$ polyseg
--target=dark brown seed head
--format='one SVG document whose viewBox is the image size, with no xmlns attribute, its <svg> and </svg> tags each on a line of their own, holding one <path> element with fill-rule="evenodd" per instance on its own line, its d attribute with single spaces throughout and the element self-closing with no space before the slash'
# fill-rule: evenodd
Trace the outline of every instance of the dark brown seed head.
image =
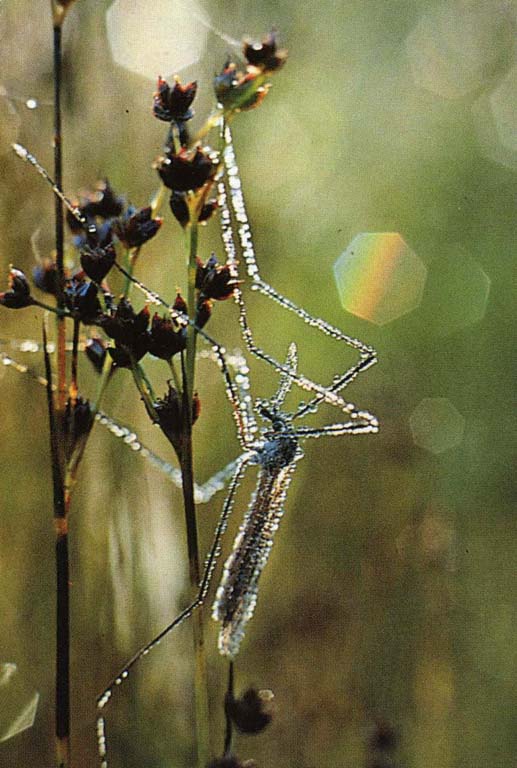
<svg viewBox="0 0 517 768">
<path fill-rule="evenodd" d="M 256 689 L 250 688 L 245 692 L 241 698 L 227 697 L 225 703 L 225 710 L 227 714 L 232 720 L 236 727 L 241 733 L 252 734 L 261 732 L 272 721 L 272 704 L 274 696 L 272 692 L 268 690 L 257 691 Z"/>
<path fill-rule="evenodd" d="M 30 286 L 26 276 L 21 270 L 11 267 L 8 278 L 8 290 L 0 294 L 0 305 L 13 309 L 20 309 L 31 305 L 34 303 L 30 293 Z"/>
<path fill-rule="evenodd" d="M 158 418 L 158 423 L 163 432 L 179 454 L 181 454 L 183 439 L 184 428 L 183 411 L 183 401 L 181 395 L 169 381 L 168 383 L 168 391 L 164 398 L 158 400 L 154 405 Z M 200 412 L 200 403 L 196 392 L 193 397 L 192 406 L 192 424 L 194 424 L 198 417 Z"/>
<path fill-rule="evenodd" d="M 232 295 L 235 288 L 242 282 L 237 279 L 232 269 L 226 265 L 219 265 L 214 253 L 208 260 L 204 265 L 198 258 L 196 277 L 196 286 L 203 297 L 215 300 L 226 300 Z"/>
<path fill-rule="evenodd" d="M 210 300 L 206 299 L 201 299 L 198 304 L 194 321 L 197 328 L 203 328 L 206 324 L 210 318 L 212 311 L 212 305 Z"/>
<path fill-rule="evenodd" d="M 215 176 L 217 166 L 205 151 L 198 147 L 193 151 L 182 149 L 176 154 L 167 155 L 159 161 L 157 168 L 159 175 L 166 187 L 174 191 L 184 192 L 201 188 L 204 184 Z"/>
<path fill-rule="evenodd" d="M 150 334 L 149 352 L 160 359 L 169 360 L 172 356 L 185 349 L 186 345 L 186 328 L 180 326 L 169 317 L 166 316 L 162 317 L 155 313 L 152 320 Z"/>
<path fill-rule="evenodd" d="M 116 254 L 113 245 L 110 243 L 104 247 L 96 246 L 92 247 L 87 244 L 83 245 L 80 252 L 80 263 L 85 273 L 95 282 L 100 284 L 109 272 L 115 262 Z"/>
<path fill-rule="evenodd" d="M 88 400 L 79 396 L 73 400 L 69 398 L 66 403 L 65 418 L 64 422 L 65 426 L 65 435 L 68 441 L 68 451 L 70 455 L 79 440 L 89 434 L 94 422 L 94 417 Z"/>
<path fill-rule="evenodd" d="M 66 281 L 64 296 L 65 300 L 65 304 L 71 313 L 82 322 L 86 324 L 92 324 L 97 322 L 101 313 L 101 309 L 98 297 L 98 287 L 95 283 L 85 279 L 85 272 L 78 272 L 73 277 Z"/>
<path fill-rule="evenodd" d="M 132 362 L 140 360 L 149 350 L 150 336 L 147 330 L 150 319 L 149 309 L 146 305 L 139 313 L 135 313 L 129 300 L 122 297 L 113 315 L 104 315 L 100 318 L 99 323 L 109 337 L 115 340 L 115 349 L 109 348 L 109 354 L 119 367 L 130 367 Z"/>
<path fill-rule="evenodd" d="M 185 193 L 179 192 L 173 192 L 170 199 L 170 207 L 173 214 L 182 227 L 186 227 L 190 220 L 189 210 L 187 205 Z M 198 216 L 197 223 L 204 223 L 210 219 L 217 207 L 217 203 L 215 200 L 211 200 L 204 204 Z"/>
<path fill-rule="evenodd" d="M 188 307 L 186 302 L 179 292 L 178 292 L 176 296 L 175 300 L 173 304 L 173 309 L 185 315 L 189 314 L 188 313 Z"/>
<path fill-rule="evenodd" d="M 163 78 L 158 78 L 157 90 L 154 95 L 153 112 L 158 119 L 168 122 L 177 121 L 185 121 L 191 119 L 194 113 L 190 108 L 196 94 L 197 88 L 197 82 L 191 82 L 183 86 L 177 77 L 172 88 Z"/>
<path fill-rule="evenodd" d="M 286 60 L 288 53 L 286 49 L 277 49 L 276 32 L 273 30 L 262 39 L 261 43 L 253 43 L 249 40 L 245 40 L 243 46 L 243 53 L 249 65 L 256 67 L 264 72 L 273 72 L 282 67 Z"/>
<path fill-rule="evenodd" d="M 123 244 L 128 248 L 134 248 L 139 247 L 152 238 L 157 233 L 163 222 L 159 217 L 153 218 L 151 206 L 139 209 L 129 208 L 124 217 L 117 219 L 112 222 L 112 229 L 114 233 Z"/>
</svg>

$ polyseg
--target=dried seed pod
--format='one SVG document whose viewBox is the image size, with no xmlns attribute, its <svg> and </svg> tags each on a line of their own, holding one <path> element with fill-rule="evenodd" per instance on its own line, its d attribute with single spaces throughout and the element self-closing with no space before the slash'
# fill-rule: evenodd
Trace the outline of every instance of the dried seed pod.
<svg viewBox="0 0 517 768">
<path fill-rule="evenodd" d="M 161 317 L 155 312 L 152 320 L 150 334 L 149 352 L 156 357 L 166 360 L 170 360 L 172 356 L 186 348 L 186 327 L 181 327 L 168 316 Z"/>
<path fill-rule="evenodd" d="M 122 297 L 113 315 L 104 315 L 99 319 L 98 323 L 104 330 L 109 337 L 115 340 L 115 348 L 109 348 L 108 352 L 118 367 L 130 367 L 133 361 L 139 361 L 149 350 L 150 337 L 147 331 L 150 318 L 149 308 L 145 306 L 139 313 L 135 313 L 129 300 Z"/>
<path fill-rule="evenodd" d="M 212 305 L 210 300 L 202 298 L 198 304 L 194 321 L 197 328 L 203 328 L 206 324 L 210 318 L 212 311 Z"/>
<path fill-rule="evenodd" d="M 178 291 L 175 300 L 173 304 L 173 309 L 186 315 L 188 314 L 188 307 L 186 302 Z"/>
<path fill-rule="evenodd" d="M 258 106 L 267 95 L 270 85 L 263 82 L 262 72 L 255 68 L 245 73 L 239 72 L 235 64 L 228 61 L 221 74 L 214 78 L 214 89 L 218 101 L 226 110 L 236 112 L 249 110 Z"/>
<path fill-rule="evenodd" d="M 111 222 L 112 230 L 121 242 L 128 248 L 134 248 L 139 247 L 155 236 L 164 221 L 161 217 L 152 218 L 152 207 L 137 209 L 130 207 L 122 217 Z"/>
<path fill-rule="evenodd" d="M 113 245 L 110 243 L 104 247 L 98 246 L 91 247 L 87 244 L 83 245 L 80 252 L 80 259 L 81 265 L 85 273 L 95 282 L 100 284 L 109 272 L 115 262 L 116 254 Z"/>
<path fill-rule="evenodd" d="M 78 442 L 89 434 L 94 422 L 94 417 L 88 400 L 79 396 L 74 399 L 68 398 L 64 416 L 64 427 L 65 437 L 68 443 L 67 452 L 69 458 Z"/>
<path fill-rule="evenodd" d="M 206 182 L 214 178 L 218 166 L 212 161 L 207 152 L 198 147 L 193 151 L 189 151 L 183 148 L 176 154 L 169 154 L 159 160 L 157 167 L 158 173 L 166 187 L 174 191 L 184 192 L 201 188 Z"/>
<path fill-rule="evenodd" d="M 185 193 L 181 192 L 173 192 L 170 199 L 170 207 L 173 214 L 182 227 L 186 227 L 190 220 L 189 210 L 187 205 Z M 211 200 L 203 205 L 197 219 L 198 223 L 205 223 L 211 218 L 217 207 L 217 200 Z"/>
<path fill-rule="evenodd" d="M 158 78 L 157 90 L 154 95 L 153 114 L 159 119 L 167 122 L 178 121 L 185 121 L 191 119 L 194 113 L 190 107 L 195 97 L 197 89 L 197 84 L 196 80 L 183 86 L 177 76 L 172 87 L 163 78 Z"/>
<path fill-rule="evenodd" d="M 198 258 L 197 263 L 196 286 L 203 297 L 216 300 L 225 300 L 232 296 L 234 289 L 243 282 L 237 279 L 232 270 L 228 265 L 219 265 L 214 253 L 204 265 Z"/>
<path fill-rule="evenodd" d="M 11 309 L 20 309 L 32 305 L 34 302 L 30 293 L 30 286 L 26 276 L 22 271 L 11 266 L 8 278 L 8 291 L 0 293 L 0 304 Z"/>
<path fill-rule="evenodd" d="M 183 408 L 183 403 L 182 396 L 169 381 L 167 394 L 161 399 L 154 403 L 154 407 L 158 417 L 158 423 L 163 432 L 174 447 L 179 456 L 181 455 L 184 431 Z M 198 394 L 194 393 L 192 404 L 192 425 L 196 422 L 200 412 L 200 404 Z"/>
<path fill-rule="evenodd" d="M 97 323 L 101 314 L 101 309 L 98 297 L 98 287 L 95 283 L 85 279 L 84 272 L 77 272 L 71 279 L 67 280 L 64 293 L 65 305 L 74 316 L 86 325 Z"/>
<path fill-rule="evenodd" d="M 247 60 L 248 64 L 258 68 L 264 72 L 273 72 L 282 67 L 286 60 L 288 53 L 286 49 L 278 49 L 276 39 L 276 31 L 272 30 L 269 34 L 263 37 L 260 44 L 253 43 L 249 40 L 245 40 L 243 44 L 243 54 Z"/>
<path fill-rule="evenodd" d="M 242 697 L 237 699 L 232 696 L 227 696 L 225 702 L 225 710 L 227 714 L 241 733 L 252 734 L 259 733 L 267 727 L 272 719 L 272 704 L 274 696 L 271 690 L 262 690 L 258 691 L 252 687 L 245 691 Z"/>
</svg>

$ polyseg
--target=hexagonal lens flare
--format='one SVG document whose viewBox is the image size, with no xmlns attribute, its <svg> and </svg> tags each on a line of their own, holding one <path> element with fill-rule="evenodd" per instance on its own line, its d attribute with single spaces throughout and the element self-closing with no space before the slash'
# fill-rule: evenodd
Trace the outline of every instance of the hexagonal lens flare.
<svg viewBox="0 0 517 768">
<path fill-rule="evenodd" d="M 384 325 L 413 310 L 420 304 L 428 270 L 421 260 L 409 247 L 398 233 L 386 232 L 384 233 L 362 233 L 356 236 L 352 242 L 334 264 L 334 275 L 341 302 L 345 310 L 378 325 Z"/>
<path fill-rule="evenodd" d="M 410 417 L 409 421 L 414 443 L 418 446 L 434 454 L 439 454 L 456 446 L 462 441 L 464 432 L 465 420 L 455 407 L 447 398 L 438 397 L 436 398 L 424 398 L 414 410 Z"/>
<path fill-rule="evenodd" d="M 446 258 L 435 259 L 430 265 L 428 277 L 420 314 L 427 331 L 440 336 L 448 335 L 478 322 L 484 317 L 490 292 L 490 279 L 476 260 L 460 253 L 452 253 Z"/>
<path fill-rule="evenodd" d="M 106 12 L 107 32 L 113 59 L 120 66 L 132 72 L 154 80 L 159 75 L 167 78 L 198 62 L 205 49 L 209 23 L 203 24 L 199 20 L 204 18 L 199 7 L 194 1 L 188 3 L 181 0 L 155 0 L 150 4 L 141 0 L 115 0 Z"/>
<path fill-rule="evenodd" d="M 512 56 L 513 36 L 513 25 L 510 20 L 509 11 L 501 6 L 496 13 L 490 4 L 454 2 L 449 1 L 428 9 L 406 40 L 406 51 L 414 81 L 417 85 L 445 98 L 460 98 L 489 86 L 508 66 Z"/>
</svg>

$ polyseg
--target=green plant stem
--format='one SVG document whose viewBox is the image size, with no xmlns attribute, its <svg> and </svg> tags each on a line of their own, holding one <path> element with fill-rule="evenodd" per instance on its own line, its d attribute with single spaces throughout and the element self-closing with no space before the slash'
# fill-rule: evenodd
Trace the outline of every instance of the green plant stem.
<svg viewBox="0 0 517 768">
<path fill-rule="evenodd" d="M 195 328 L 190 325 L 187 330 L 186 363 L 182 365 L 183 383 L 183 424 L 182 447 L 180 457 L 189 567 L 189 578 L 192 597 L 197 593 L 201 579 L 196 514 L 194 496 L 193 454 L 192 447 L 192 403 L 195 374 L 196 336 Z M 202 606 L 193 615 L 193 630 L 195 654 L 195 695 L 197 762 L 198 768 L 205 768 L 210 758 L 209 711 L 203 613 Z M 196 221 L 191 224 L 188 241 L 188 287 L 187 291 L 189 314 L 194 321 L 196 310 L 196 290 L 195 286 L 198 237 L 198 226 Z"/>
<path fill-rule="evenodd" d="M 225 756 L 231 754 L 233 735 L 233 725 L 231 717 L 230 718 L 228 707 L 225 706 L 225 719 L 226 723 L 223 753 Z M 228 684 L 225 700 L 225 704 L 233 701 L 234 697 L 234 661 L 229 661 Z"/>
<path fill-rule="evenodd" d="M 175 387 L 179 394 L 182 392 L 182 384 L 180 380 L 177 372 L 172 358 L 171 357 L 168 361 L 169 368 L 171 372 Z"/>
</svg>

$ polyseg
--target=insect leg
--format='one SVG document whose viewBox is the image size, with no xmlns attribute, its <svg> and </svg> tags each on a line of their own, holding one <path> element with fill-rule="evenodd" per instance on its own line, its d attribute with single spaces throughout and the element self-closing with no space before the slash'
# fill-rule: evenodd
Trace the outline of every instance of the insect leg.
<svg viewBox="0 0 517 768">
<path fill-rule="evenodd" d="M 175 628 L 184 622 L 204 601 L 209 590 L 214 571 L 220 552 L 221 541 L 227 526 L 229 516 L 233 506 L 235 495 L 247 464 L 253 456 L 249 453 L 244 453 L 238 461 L 218 523 L 216 527 L 212 544 L 205 561 L 203 574 L 196 598 L 182 611 L 154 638 L 140 649 L 130 658 L 97 699 L 97 734 L 98 752 L 101 763 L 101 768 L 108 768 L 107 758 L 106 725 L 103 711 L 111 698 L 115 689 L 127 678 L 131 669 L 154 648 Z"/>
</svg>

